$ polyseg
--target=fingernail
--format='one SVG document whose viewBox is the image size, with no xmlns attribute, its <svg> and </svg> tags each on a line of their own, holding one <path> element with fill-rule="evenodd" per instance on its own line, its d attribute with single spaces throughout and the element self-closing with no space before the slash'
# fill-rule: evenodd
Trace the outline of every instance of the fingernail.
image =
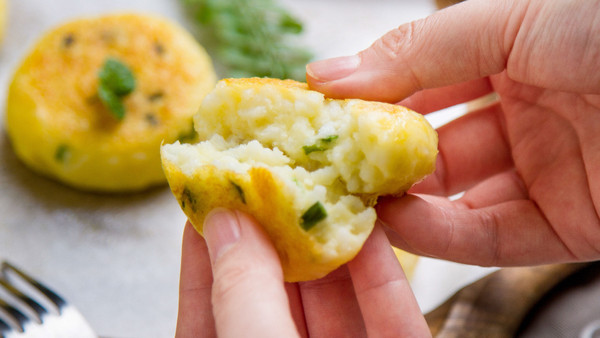
<svg viewBox="0 0 600 338">
<path fill-rule="evenodd" d="M 319 81 L 325 82 L 337 80 L 344 78 L 354 73 L 360 64 L 361 60 L 358 55 L 354 55 L 350 56 L 345 56 L 313 62 L 307 65 L 306 70 L 309 76 Z"/>
<path fill-rule="evenodd" d="M 203 232 L 208 248 L 212 264 L 238 241 L 240 237 L 240 227 L 238 219 L 234 212 L 223 208 L 219 208 L 211 211 L 205 218 L 203 228 Z"/>
</svg>

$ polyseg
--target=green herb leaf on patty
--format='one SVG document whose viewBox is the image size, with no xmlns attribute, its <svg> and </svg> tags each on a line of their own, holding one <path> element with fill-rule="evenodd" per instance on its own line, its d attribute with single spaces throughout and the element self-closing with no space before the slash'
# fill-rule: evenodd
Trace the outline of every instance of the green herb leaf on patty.
<svg viewBox="0 0 600 338">
<path fill-rule="evenodd" d="M 127 66 L 115 58 L 108 58 L 105 62 L 99 74 L 100 85 L 120 96 L 126 95 L 132 92 L 135 88 L 135 79 L 133 74 Z"/>
<path fill-rule="evenodd" d="M 98 73 L 99 82 L 98 91 L 98 96 L 102 102 L 115 118 L 122 120 L 125 116 L 125 108 L 122 101 L 123 97 L 131 93 L 135 88 L 136 84 L 134 75 L 126 65 L 114 58 L 108 58 Z"/>
<path fill-rule="evenodd" d="M 98 95 L 100 99 L 105 106 L 110 111 L 113 116 L 119 120 L 123 119 L 125 115 L 125 108 L 122 102 L 122 98 L 109 89 L 103 86 L 99 86 L 98 91 Z"/>
</svg>

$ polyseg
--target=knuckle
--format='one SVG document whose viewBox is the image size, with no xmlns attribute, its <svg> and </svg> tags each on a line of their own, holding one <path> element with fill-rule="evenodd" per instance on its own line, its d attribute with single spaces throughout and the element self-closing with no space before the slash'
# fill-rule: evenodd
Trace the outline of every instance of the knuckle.
<svg viewBox="0 0 600 338">
<path fill-rule="evenodd" d="M 412 87 L 418 90 L 423 88 L 421 79 L 419 77 L 419 72 L 414 67 L 414 63 L 417 59 L 416 56 L 419 52 L 419 49 L 424 46 L 417 41 L 420 29 L 421 31 L 423 24 L 420 20 L 402 25 L 395 29 L 387 33 L 379 39 L 369 48 L 370 52 L 374 54 L 375 59 L 381 60 L 383 64 L 399 69 L 403 69 L 406 77 L 404 80 L 411 84 Z"/>
<path fill-rule="evenodd" d="M 236 299 L 246 293 L 250 292 L 263 285 L 268 284 L 268 280 L 282 280 L 281 274 L 277 274 L 277 270 L 273 269 L 259 258 L 255 257 L 252 262 L 242 259 L 235 259 L 219 262 L 214 272 L 214 280 L 212 288 L 212 297 L 213 303 L 224 303 L 231 299 Z M 220 258 L 226 258 L 225 256 Z"/>
<path fill-rule="evenodd" d="M 484 237 L 482 240 L 487 244 L 487 249 L 482 257 L 485 257 L 481 265 L 484 266 L 497 266 L 501 261 L 504 255 L 502 248 L 500 237 L 499 228 L 501 222 L 498 215 L 495 212 L 480 210 L 478 214 L 480 224 L 483 231 Z"/>
<path fill-rule="evenodd" d="M 386 34 L 376 41 L 373 47 L 378 54 L 392 60 L 400 58 L 405 53 L 403 52 L 411 49 L 409 48 L 413 45 L 414 37 L 415 23 L 412 22 L 407 24 L 402 25 Z"/>
</svg>

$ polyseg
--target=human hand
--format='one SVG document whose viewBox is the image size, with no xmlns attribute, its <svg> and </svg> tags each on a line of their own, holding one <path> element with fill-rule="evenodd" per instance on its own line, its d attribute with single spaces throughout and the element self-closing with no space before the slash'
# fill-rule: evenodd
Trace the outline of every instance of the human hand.
<svg viewBox="0 0 600 338">
<path fill-rule="evenodd" d="M 183 238 L 177 337 L 252 337 L 321 337 L 404 336 L 419 337 L 430 336 L 430 332 L 399 264 L 382 229 L 377 226 L 355 259 L 320 280 L 296 283 L 284 283 L 279 259 L 273 246 L 260 226 L 249 216 L 241 212 L 219 209 L 210 213 L 204 225 L 205 241 L 188 222 L 185 228 Z"/>
<path fill-rule="evenodd" d="M 425 113 L 468 101 L 494 91 L 500 95 L 499 103 L 468 114 L 438 129 L 440 155 L 436 172 L 403 198 L 384 198 L 378 204 L 378 215 L 385 224 L 392 244 L 419 254 L 473 264 L 503 266 L 600 259 L 600 44 L 600 2 L 567 0 L 492 1 L 470 0 L 436 13 L 428 18 L 400 26 L 357 55 L 316 62 L 307 67 L 307 80 L 311 88 L 337 98 L 354 97 L 400 103 Z M 446 197 L 466 190 L 460 199 L 451 202 Z"/>
</svg>

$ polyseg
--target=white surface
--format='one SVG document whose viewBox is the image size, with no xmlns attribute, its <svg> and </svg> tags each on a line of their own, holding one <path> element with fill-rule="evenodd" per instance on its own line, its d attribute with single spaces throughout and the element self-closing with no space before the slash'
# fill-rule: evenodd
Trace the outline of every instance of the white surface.
<svg viewBox="0 0 600 338">
<path fill-rule="evenodd" d="M 2 117 L 0 143 L 0 259 L 7 259 L 48 284 L 76 305 L 100 335 L 112 337 L 168 337 L 173 335 L 175 328 L 181 235 L 185 218 L 168 189 L 164 188 L 129 196 L 108 196 L 81 193 L 33 174 L 17 161 L 5 136 Z M 351 54 L 369 46 L 380 35 L 404 22 L 425 16 L 434 10 L 433 4 L 425 1 L 399 0 L 362 1 L 358 0 L 284 0 L 285 4 L 306 23 L 305 40 L 319 58 Z M 58 23 L 79 16 L 126 10 L 134 10 L 162 15 L 185 25 L 181 9 L 177 0 L 9 0 L 9 23 L 0 54 L 0 105 L 4 111 L 6 89 L 15 67 L 40 34 Z M 413 282 L 415 292 L 423 310 L 428 311 L 461 286 L 487 273 L 490 270 L 427 259 L 422 259 Z"/>
</svg>

